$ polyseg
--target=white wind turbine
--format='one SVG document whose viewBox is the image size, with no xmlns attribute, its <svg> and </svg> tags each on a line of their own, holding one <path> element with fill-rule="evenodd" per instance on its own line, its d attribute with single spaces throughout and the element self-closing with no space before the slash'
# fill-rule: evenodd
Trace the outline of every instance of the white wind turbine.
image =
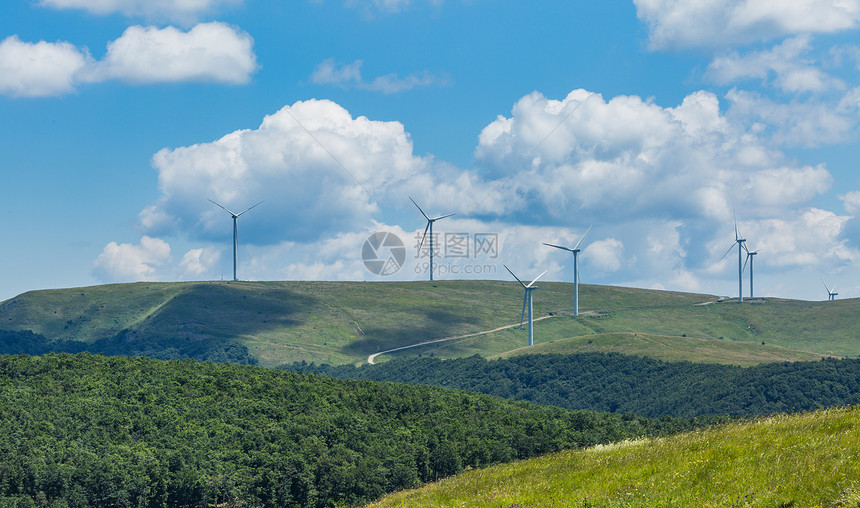
<svg viewBox="0 0 860 508">
<path fill-rule="evenodd" d="M 427 220 L 427 224 L 419 248 L 419 253 L 429 229 L 430 235 L 429 253 L 430 255 L 429 261 L 430 277 L 430 281 L 433 281 L 433 223 L 438 220 L 452 216 L 454 213 L 449 214 L 432 218 L 429 217 L 414 200 L 415 199 L 409 198 Z"/>
<path fill-rule="evenodd" d="M 259 205 L 264 201 L 261 201 L 254 205 L 238 213 L 235 213 L 216 202 L 210 199 L 208 200 L 226 211 L 231 215 L 233 222 L 233 280 L 237 282 L 237 264 L 238 246 L 237 223 L 238 217 Z"/>
<path fill-rule="evenodd" d="M 835 291 L 836 289 L 837 284 L 836 284 L 831 288 L 827 286 L 827 284 L 822 281 L 828 293 L 828 301 L 834 301 L 836 296 L 839 294 Z"/>
<path fill-rule="evenodd" d="M 573 254 L 573 268 L 574 272 L 573 276 L 574 280 L 574 316 L 578 316 L 578 285 L 579 281 L 578 260 L 578 255 L 580 251 L 579 247 L 583 240 L 590 230 L 592 226 L 589 227 L 573 248 L 565 247 L 544 242 L 543 244 L 552 247 L 570 252 Z"/>
<path fill-rule="evenodd" d="M 749 293 L 749 297 L 753 299 L 753 281 L 753 264 L 754 258 L 758 253 L 758 251 L 750 251 L 744 243 L 744 249 L 746 252 L 746 259 L 744 262 L 744 271 L 747 264 L 749 264 L 750 270 Z"/>
<path fill-rule="evenodd" d="M 532 293 L 537 287 L 533 285 L 538 279 L 546 273 L 546 271 L 543 272 L 527 285 L 522 282 L 506 265 L 504 265 L 508 272 L 524 287 L 524 296 L 523 309 L 521 317 L 521 323 L 520 327 L 522 327 L 526 306 L 527 303 L 528 307 L 528 334 L 529 346 L 533 346 L 533 304 Z"/>
<path fill-rule="evenodd" d="M 739 302 L 743 302 L 742 288 L 743 278 L 743 251 L 745 248 L 746 239 L 741 238 L 737 226 L 737 221 L 735 216 L 735 241 L 738 245 L 738 267 L 739 273 L 738 277 L 739 291 L 738 290 L 739 298 Z M 721 257 L 720 262 L 728 255 L 734 247 L 734 245 L 726 251 L 726 253 Z"/>
</svg>

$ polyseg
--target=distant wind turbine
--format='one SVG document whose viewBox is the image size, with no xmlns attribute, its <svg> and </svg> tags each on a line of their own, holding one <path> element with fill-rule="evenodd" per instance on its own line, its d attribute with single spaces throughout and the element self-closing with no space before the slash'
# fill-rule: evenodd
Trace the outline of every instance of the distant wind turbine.
<svg viewBox="0 0 860 508">
<path fill-rule="evenodd" d="M 578 285 L 579 281 L 578 260 L 578 254 L 580 251 L 579 247 L 583 240 L 590 230 L 592 226 L 590 226 L 573 248 L 570 248 L 547 243 L 542 243 L 545 245 L 570 252 L 573 254 L 574 286 L 574 316 L 578 316 Z"/>
<path fill-rule="evenodd" d="M 746 259 L 744 262 L 744 271 L 748 263 L 750 268 L 750 272 L 749 293 L 749 297 L 753 299 L 753 266 L 754 256 L 758 254 L 758 251 L 750 251 L 744 243 L 744 249 L 746 252 Z"/>
<path fill-rule="evenodd" d="M 429 230 L 430 234 L 430 242 L 429 246 L 430 258 L 429 264 L 430 274 L 430 281 L 433 281 L 433 223 L 438 220 L 452 216 L 454 213 L 436 217 L 431 219 L 410 196 L 410 199 L 420 211 L 427 221 L 427 225 L 419 247 L 419 253 L 421 248 Z"/>
<path fill-rule="evenodd" d="M 238 213 L 235 213 L 216 202 L 210 199 L 208 200 L 226 211 L 231 215 L 233 222 L 233 280 L 237 282 L 237 264 L 238 246 L 237 223 L 238 217 L 259 205 L 264 201 L 261 201 L 254 205 Z"/>
<path fill-rule="evenodd" d="M 834 284 L 833 288 L 829 288 L 826 283 L 822 281 L 828 293 L 828 301 L 834 301 L 836 296 L 839 294 L 835 291 L 836 289 L 837 284 Z"/>
<path fill-rule="evenodd" d="M 522 282 L 506 265 L 504 265 L 508 272 L 524 287 L 524 296 L 523 309 L 521 317 L 521 322 L 520 329 L 522 326 L 525 313 L 526 305 L 528 305 L 528 334 L 529 346 L 533 346 L 533 306 L 532 293 L 537 287 L 533 285 L 538 279 L 546 273 L 546 271 L 543 272 L 527 285 Z"/>
<path fill-rule="evenodd" d="M 746 239 L 742 238 L 741 237 L 738 230 L 736 216 L 735 218 L 735 241 L 738 245 L 738 266 L 739 274 L 738 278 L 739 290 L 738 292 L 739 296 L 739 302 L 743 302 L 742 288 L 743 278 L 743 251 L 745 248 Z M 728 255 L 734 247 L 734 245 L 726 251 L 726 253 L 721 257 L 720 262 Z"/>
</svg>

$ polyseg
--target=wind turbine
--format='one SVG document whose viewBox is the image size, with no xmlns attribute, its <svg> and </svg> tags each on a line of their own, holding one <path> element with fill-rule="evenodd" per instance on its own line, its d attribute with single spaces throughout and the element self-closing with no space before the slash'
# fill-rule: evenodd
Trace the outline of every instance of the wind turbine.
<svg viewBox="0 0 860 508">
<path fill-rule="evenodd" d="M 583 240 L 590 230 L 592 226 L 590 226 L 572 249 L 557 245 L 546 243 L 542 243 L 545 245 L 570 252 L 573 254 L 574 282 L 574 316 L 578 316 L 578 285 L 579 281 L 578 262 L 578 254 L 580 251 L 579 247 Z"/>
<path fill-rule="evenodd" d="M 430 271 L 430 281 L 433 281 L 433 223 L 438 220 L 452 216 L 454 213 L 436 217 L 431 219 L 410 196 L 410 199 L 420 211 L 427 221 L 427 225 L 419 247 L 419 252 L 421 248 L 429 230 L 430 234 L 430 243 L 429 247 L 430 257 L 429 265 Z"/>
<path fill-rule="evenodd" d="M 235 213 L 216 202 L 210 199 L 208 200 L 226 211 L 231 215 L 233 222 L 233 280 L 237 282 L 237 261 L 238 247 L 237 224 L 238 217 L 259 205 L 264 201 L 261 201 L 251 207 L 246 209 L 239 213 Z"/>
<path fill-rule="evenodd" d="M 521 323 L 520 327 L 521 329 L 525 314 L 526 304 L 528 304 L 528 332 L 529 346 L 533 346 L 533 316 L 532 293 L 537 287 L 533 285 L 538 279 L 546 273 L 546 271 L 543 272 L 535 278 L 532 282 L 527 285 L 522 282 L 505 264 L 504 266 L 508 271 L 523 287 L 525 292 L 524 295 L 523 309 L 521 317 Z"/>
<path fill-rule="evenodd" d="M 744 249 L 746 248 L 744 244 L 747 239 L 741 238 L 737 226 L 737 221 L 735 216 L 735 241 L 738 245 L 738 264 L 739 276 L 738 280 L 739 288 L 739 302 L 743 302 L 742 288 L 743 264 L 743 258 L 742 254 Z M 721 257 L 720 262 L 728 255 L 734 247 L 734 245 L 726 251 L 726 253 Z"/>
<path fill-rule="evenodd" d="M 744 243 L 744 249 L 747 253 L 745 262 L 744 263 L 744 270 L 748 262 L 750 268 L 749 298 L 753 298 L 753 266 L 754 256 L 758 254 L 758 251 L 750 251 Z"/>
<path fill-rule="evenodd" d="M 822 281 L 828 293 L 828 301 L 834 301 L 836 296 L 839 294 L 835 291 L 837 284 L 834 284 L 833 288 L 829 288 L 826 283 Z"/>
</svg>

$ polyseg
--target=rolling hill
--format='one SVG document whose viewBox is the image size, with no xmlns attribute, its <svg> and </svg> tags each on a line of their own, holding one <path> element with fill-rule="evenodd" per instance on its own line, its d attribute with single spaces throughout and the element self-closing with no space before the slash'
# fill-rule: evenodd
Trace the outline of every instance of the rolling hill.
<svg viewBox="0 0 860 508">
<path fill-rule="evenodd" d="M 662 438 L 631 441 L 581 450 L 559 452 L 534 459 L 467 472 L 418 489 L 399 492 L 370 505 L 374 508 L 455 506 L 484 507 L 602 506 L 621 507 L 720 507 L 724 506 L 771 507 L 860 506 L 860 435 L 855 431 L 860 422 L 860 406 L 846 409 L 833 409 L 804 414 L 774 416 L 746 423 L 732 423 L 699 431 Z"/>
<path fill-rule="evenodd" d="M 515 282 L 493 281 L 416 282 L 211 282 L 119 284 L 28 292 L 0 304 L 0 330 L 31 331 L 51 341 L 78 341 L 93 344 L 110 339 L 114 347 L 157 339 L 156 348 L 175 340 L 190 344 L 201 341 L 241 344 L 262 367 L 301 361 L 336 364 L 365 362 L 370 354 L 434 339 L 480 334 L 396 352 L 392 356 L 432 355 L 444 359 L 478 354 L 488 357 L 523 353 L 525 330 L 511 328 L 491 333 L 479 333 L 519 322 L 523 294 Z M 571 316 L 571 284 L 546 282 L 535 296 L 535 315 L 548 317 L 535 323 L 536 345 L 531 352 L 561 352 L 612 351 L 653 356 L 665 360 L 689 360 L 746 365 L 774 361 L 815 359 L 823 355 L 860 356 L 860 300 L 813 302 L 777 299 L 757 300 L 743 304 L 709 295 L 608 286 L 581 285 L 581 316 Z"/>
</svg>

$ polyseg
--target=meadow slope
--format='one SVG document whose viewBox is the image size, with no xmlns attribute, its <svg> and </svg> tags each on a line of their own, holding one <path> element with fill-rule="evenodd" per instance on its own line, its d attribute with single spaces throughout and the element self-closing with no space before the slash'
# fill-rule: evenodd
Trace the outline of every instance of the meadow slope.
<svg viewBox="0 0 860 508">
<path fill-rule="evenodd" d="M 477 333 L 520 322 L 522 291 L 516 282 L 490 281 L 382 282 L 292 282 L 209 282 L 116 284 L 67 289 L 32 291 L 0 303 L 0 330 L 30 330 L 51 340 L 68 340 L 92 343 L 111 337 L 120 344 L 151 339 L 194 341 L 234 341 L 242 344 L 261 366 L 274 366 L 297 361 L 337 364 L 365 362 L 369 354 L 428 340 Z M 569 352 L 608 351 L 648 355 L 667 360 L 689 360 L 748 365 L 765 362 L 814 359 L 821 355 L 860 356 L 860 300 L 817 302 L 770 299 L 741 304 L 709 295 L 608 286 L 581 285 L 581 316 L 571 316 L 572 284 L 544 282 L 535 296 L 535 314 L 552 317 L 535 323 L 535 351 Z M 515 328 L 398 352 L 395 356 L 429 354 L 442 358 L 514 354 L 526 344 L 526 331 Z"/>
<path fill-rule="evenodd" d="M 818 506 L 853 507 L 860 505 L 860 439 L 860 406 L 846 409 L 833 409 L 804 414 L 773 416 L 746 423 L 734 423 L 663 438 L 638 440 L 580 450 L 559 452 L 534 459 L 467 472 L 418 489 L 399 492 L 370 505 L 375 508 L 456 506 L 483 507 L 517 507 L 526 508 L 552 506 L 621 507 L 814 507 Z"/>
</svg>

